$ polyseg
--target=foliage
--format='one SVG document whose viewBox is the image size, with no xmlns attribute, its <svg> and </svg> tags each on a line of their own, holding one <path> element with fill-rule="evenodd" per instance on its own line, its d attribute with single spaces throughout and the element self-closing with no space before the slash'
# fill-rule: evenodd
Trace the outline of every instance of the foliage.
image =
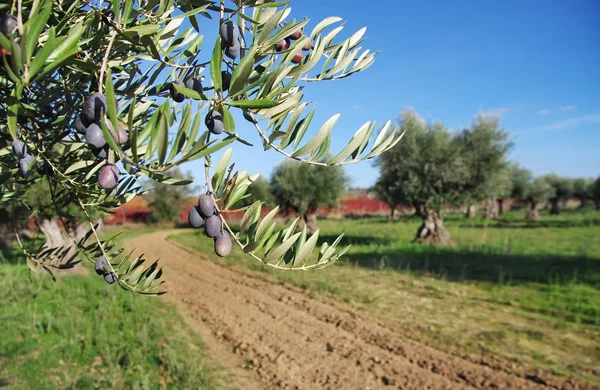
<svg viewBox="0 0 600 390">
<path fill-rule="evenodd" d="M 592 193 L 593 197 L 593 201 L 595 202 L 597 208 L 600 209 L 600 176 L 594 181 L 593 186 Z"/>
<path fill-rule="evenodd" d="M 153 222 L 174 222 L 178 217 L 181 211 L 181 205 L 188 197 L 192 195 L 194 189 L 189 185 L 173 186 L 155 181 L 150 181 L 151 190 L 148 196 L 150 201 L 151 217 Z M 179 168 L 175 168 L 169 172 L 169 176 L 175 178 L 193 181 L 193 175 L 189 171 L 183 174 Z"/>
<path fill-rule="evenodd" d="M 403 141 L 386 153 L 376 159 L 376 165 L 379 169 L 380 175 L 374 188 L 384 202 L 390 203 L 391 198 L 398 204 L 409 206 L 423 205 L 430 208 L 439 210 L 449 203 L 459 203 L 463 198 L 464 189 L 468 186 L 471 173 L 460 140 L 440 123 L 432 125 L 424 123 L 414 112 L 404 111 L 399 122 L 404 135 Z"/>
<path fill-rule="evenodd" d="M 526 202 L 530 184 L 533 180 L 533 173 L 529 169 L 522 167 L 517 163 L 513 163 L 511 166 L 511 181 L 512 183 L 511 198 L 521 201 Z"/>
<path fill-rule="evenodd" d="M 587 201 L 593 199 L 593 195 L 594 179 L 592 178 L 575 178 L 572 183 L 573 189 L 573 196 L 582 202 L 583 205 Z"/>
<path fill-rule="evenodd" d="M 256 180 L 251 183 L 248 188 L 249 197 L 241 199 L 237 204 L 240 208 L 241 207 L 249 206 L 257 201 L 262 201 L 264 205 L 269 207 L 273 207 L 277 204 L 272 194 L 270 188 L 270 184 L 268 180 L 261 176 L 259 176 Z"/>
<path fill-rule="evenodd" d="M 477 203 L 489 198 L 497 198 L 501 193 L 506 192 L 506 173 L 505 169 L 507 165 L 506 156 L 512 145 L 508 138 L 508 133 L 504 130 L 499 128 L 499 119 L 495 117 L 479 116 L 469 128 L 463 130 L 458 137 L 463 147 L 463 151 L 470 170 L 468 182 L 464 189 L 463 194 L 466 203 Z"/>
<path fill-rule="evenodd" d="M 43 177 L 48 179 L 54 205 L 60 209 L 72 206 L 80 207 L 91 229 L 85 241 L 78 243 L 79 256 L 90 262 L 101 256 L 111 256 L 107 248 L 111 243 L 99 239 L 89 216 L 93 211 L 108 212 L 144 192 L 140 178 L 145 177 L 169 185 L 189 185 L 189 180 L 170 177 L 166 172 L 187 162 L 205 158 L 207 192 L 218 201 L 220 211 L 235 210 L 236 203 L 244 197 L 254 176 L 246 177 L 244 171 L 234 172 L 228 160 L 212 169 L 211 155 L 235 141 L 248 145 L 237 133 L 234 113 L 252 124 L 262 141 L 264 150 L 273 149 L 289 158 L 316 165 L 341 165 L 373 158 L 385 152 L 399 142 L 402 134 L 388 121 L 375 138 L 375 122 L 365 122 L 339 153 L 330 153 L 331 133 L 340 115 L 333 115 L 309 138 L 315 110 L 304 101 L 303 84 L 344 78 L 369 68 L 377 54 L 361 47 L 366 29 L 362 28 L 345 39 L 338 39 L 344 27 L 339 17 L 329 17 L 308 28 L 310 19 L 292 19 L 289 1 L 276 2 L 255 0 L 224 1 L 194 0 L 136 2 L 132 0 L 103 2 L 44 0 L 25 0 L 0 5 L 0 12 L 15 15 L 18 27 L 7 35 L 0 34 L 3 55 L 0 62 L 0 200 L 21 202 L 27 189 Z M 87 97 L 96 91 L 106 97 L 106 105 L 95 114 L 108 148 L 104 152 L 92 151 L 87 143 L 88 139 L 73 129 Z M 131 265 L 116 273 L 120 286 L 144 293 L 157 293 L 159 271 L 148 273 L 127 257 L 123 260 Z M 225 19 L 237 24 L 241 54 L 232 59 L 220 35 L 205 49 L 202 31 L 210 28 L 217 32 Z M 250 253 L 264 239 L 274 246 L 279 239 L 295 239 L 280 231 L 254 229 L 269 224 L 270 220 L 258 221 L 259 202 L 247 209 L 246 218 L 257 241 L 244 248 Z M 223 119 L 224 132 L 215 137 L 208 131 L 201 131 L 204 114 L 210 110 Z M 99 173 L 105 164 L 116 164 L 120 176 L 117 186 L 99 185 Z M 277 52 L 275 44 L 299 30 L 305 32 L 283 52 Z M 28 155 L 19 159 L 10 149 L 14 139 L 25 141 Z M 109 130 L 123 127 L 129 138 L 124 144 L 116 141 Z M 28 253 L 32 271 L 43 264 L 37 254 Z M 302 256 L 315 247 L 309 238 L 301 251 L 293 252 Z M 73 264 L 60 256 L 51 266 Z M 328 257 L 333 260 L 337 242 L 329 247 Z M 277 258 L 292 241 L 279 244 Z M 184 83 L 193 79 L 204 85 L 197 88 Z M 299 55 L 310 40 L 312 47 L 309 53 Z M 242 246 L 239 236 L 245 232 L 235 232 L 236 242 Z M 220 215 L 225 229 L 234 234 Z M 96 243 L 86 243 L 93 236 Z"/>
<path fill-rule="evenodd" d="M 301 214 L 315 211 L 319 206 L 336 207 L 347 186 L 348 180 L 341 166 L 329 167 L 303 164 L 292 161 L 285 161 L 275 168 L 271 181 L 271 191 L 278 204 L 286 210 L 291 209 Z"/>
<path fill-rule="evenodd" d="M 534 207 L 538 204 L 556 196 L 556 190 L 548 180 L 544 177 L 536 177 L 532 182 L 528 183 L 526 193 L 525 199 Z"/>
<path fill-rule="evenodd" d="M 567 178 L 562 177 L 554 173 L 543 176 L 544 180 L 553 188 L 553 193 L 549 198 L 555 198 L 561 201 L 566 201 L 573 195 L 574 189 L 574 182 Z"/>
</svg>

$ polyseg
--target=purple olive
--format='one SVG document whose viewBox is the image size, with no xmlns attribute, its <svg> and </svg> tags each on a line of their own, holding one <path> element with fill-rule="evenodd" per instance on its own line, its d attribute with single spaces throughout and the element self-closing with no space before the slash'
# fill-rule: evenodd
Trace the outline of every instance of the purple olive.
<svg viewBox="0 0 600 390">
<path fill-rule="evenodd" d="M 232 46 L 238 41 L 239 33 L 238 28 L 232 20 L 228 20 L 221 23 L 220 28 L 220 35 L 222 41 L 225 46 Z"/>
<path fill-rule="evenodd" d="M 214 201 L 211 196 L 207 195 L 203 195 L 199 198 L 197 206 L 197 210 L 202 218 L 207 218 L 215 214 L 215 205 Z"/>
<path fill-rule="evenodd" d="M 89 120 L 85 114 L 80 114 L 76 119 L 74 123 L 74 126 L 76 130 L 79 134 L 85 135 L 86 132 L 88 128 L 93 122 Z"/>
<path fill-rule="evenodd" d="M 113 272 L 109 272 L 111 273 L 106 273 L 104 276 L 105 281 L 109 284 L 112 284 L 117 281 L 117 277 L 115 273 Z"/>
<path fill-rule="evenodd" d="M 119 178 L 119 172 L 116 166 L 112 164 L 106 164 L 100 168 L 98 176 L 98 182 L 101 187 L 105 189 L 110 189 L 116 186 L 118 182 Z"/>
<path fill-rule="evenodd" d="M 213 238 L 220 234 L 221 226 L 221 222 L 220 218 L 216 215 L 212 215 L 205 219 L 205 234 L 209 237 Z"/>
<path fill-rule="evenodd" d="M 3 14 L 0 18 L 0 32 L 7 36 L 14 32 L 17 26 L 17 20 L 15 16 L 8 14 Z"/>
<path fill-rule="evenodd" d="M 214 244 L 214 248 L 215 252 L 218 256 L 223 257 L 227 256 L 231 252 L 232 246 L 232 242 L 229 234 L 225 233 L 226 234 L 220 234 L 215 237 Z"/>
<path fill-rule="evenodd" d="M 86 141 L 92 148 L 99 149 L 106 145 L 106 140 L 104 137 L 103 131 L 99 125 L 95 123 L 91 123 L 87 129 L 85 135 Z"/>
<path fill-rule="evenodd" d="M 231 59 L 235 59 L 239 56 L 241 48 L 241 46 L 240 42 L 236 40 L 233 45 L 229 46 L 225 49 L 225 55 Z"/>
<path fill-rule="evenodd" d="M 223 71 L 221 72 L 222 82 L 222 89 L 223 91 L 227 91 L 229 89 L 232 76 L 233 75 L 229 72 L 227 71 Z"/>
<path fill-rule="evenodd" d="M 199 94 L 203 94 L 203 88 L 202 84 L 200 80 L 193 78 L 189 78 L 191 79 L 186 80 L 185 85 L 186 88 L 191 89 L 199 93 Z"/>
<path fill-rule="evenodd" d="M 84 112 L 87 117 L 89 121 L 99 121 L 102 117 L 106 115 L 107 111 L 107 105 L 105 96 L 101 93 L 97 92 L 90 95 L 85 99 L 84 104 Z"/>
<path fill-rule="evenodd" d="M 205 123 L 210 132 L 216 135 L 221 134 L 224 130 L 224 125 L 223 118 L 220 112 L 213 110 L 214 111 L 209 111 L 205 117 Z"/>
<path fill-rule="evenodd" d="M 198 228 L 204 225 L 204 221 L 198 210 L 196 206 L 194 206 L 190 208 L 188 215 L 188 221 L 191 226 L 195 228 Z"/>
<path fill-rule="evenodd" d="M 13 151 L 19 158 L 24 158 L 27 153 L 27 146 L 22 140 L 18 139 L 14 139 L 12 143 L 12 147 Z"/>
<path fill-rule="evenodd" d="M 173 100 L 177 102 L 183 102 L 185 99 L 185 95 L 181 92 L 178 91 L 175 87 L 175 85 L 184 86 L 183 82 L 179 80 L 176 80 L 171 83 L 170 88 L 170 94 Z"/>
<path fill-rule="evenodd" d="M 95 270 L 98 275 L 103 275 L 108 272 L 106 271 L 109 269 L 109 265 L 105 257 L 99 257 L 96 261 L 94 266 Z"/>
</svg>

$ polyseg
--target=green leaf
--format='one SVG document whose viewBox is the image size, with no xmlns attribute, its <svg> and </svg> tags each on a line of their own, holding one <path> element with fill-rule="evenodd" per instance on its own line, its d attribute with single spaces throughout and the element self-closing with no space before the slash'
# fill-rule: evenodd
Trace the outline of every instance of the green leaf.
<svg viewBox="0 0 600 390">
<path fill-rule="evenodd" d="M 243 108 L 257 109 L 261 109 L 273 107 L 279 104 L 279 102 L 275 100 L 267 99 L 258 99 L 254 100 L 243 100 L 229 101 L 225 102 L 226 105 Z"/>
<path fill-rule="evenodd" d="M 227 107 L 225 106 L 220 106 L 221 109 L 223 117 L 223 122 L 225 131 L 232 132 L 236 131 L 235 130 L 235 121 L 231 113 Z"/>
<path fill-rule="evenodd" d="M 321 128 L 314 138 L 309 141 L 301 148 L 291 155 L 293 157 L 302 156 L 302 155 L 313 152 L 315 150 L 323 143 L 335 125 L 341 114 L 336 114 L 329 119 Z"/>
<path fill-rule="evenodd" d="M 266 231 L 266 230 L 273 219 L 279 210 L 279 206 L 277 206 L 267 214 L 260 223 L 257 228 L 255 235 L 255 241 L 261 242 L 262 236 Z"/>
<path fill-rule="evenodd" d="M 288 238 L 284 238 L 283 243 L 279 245 L 276 249 L 267 254 L 267 256 L 263 259 L 267 263 L 273 261 L 279 261 L 285 254 L 296 242 L 300 236 L 302 232 L 298 232 Z"/>
<path fill-rule="evenodd" d="M 250 49 L 241 59 L 239 63 L 235 69 L 232 76 L 231 83 L 229 90 L 229 96 L 232 97 L 236 96 L 237 92 L 241 91 L 245 86 L 252 71 L 254 63 L 254 58 L 256 54 L 257 45 L 252 45 Z"/>
<path fill-rule="evenodd" d="M 8 103 L 7 123 L 9 131 L 13 138 L 17 138 L 17 120 L 19 108 L 19 104 L 21 96 L 23 86 L 20 84 L 16 84 L 13 88 Z"/>
<path fill-rule="evenodd" d="M 93 161 L 90 161 L 85 160 L 81 161 L 76 162 L 64 171 L 65 176 L 66 175 L 77 170 L 91 166 L 92 166 L 97 162 Z"/>
<path fill-rule="evenodd" d="M 294 260 L 294 264 L 299 264 L 303 261 L 303 267 L 308 259 L 308 258 L 315 247 L 319 236 L 319 229 L 317 229 L 301 248 Z"/>
<path fill-rule="evenodd" d="M 38 42 L 38 38 L 46 26 L 51 14 L 52 6 L 52 1 L 45 1 L 43 9 L 33 17 L 30 17 L 26 24 L 25 33 L 25 46 L 24 50 L 27 57 L 27 62 L 32 57 Z"/>
<path fill-rule="evenodd" d="M 327 163 L 333 165 L 343 161 L 362 144 L 366 137 L 370 135 L 368 131 L 371 122 L 367 122 L 356 132 L 346 147 L 339 153 Z"/>
<path fill-rule="evenodd" d="M 260 217 L 261 213 L 262 207 L 261 201 L 256 201 L 251 205 L 245 213 L 242 219 L 240 226 L 240 234 L 243 234 L 249 228 L 251 224 L 257 222 Z"/>
<path fill-rule="evenodd" d="M 210 71 L 213 84 L 216 92 L 219 93 L 222 91 L 221 64 L 222 62 L 222 55 L 221 40 L 220 35 L 218 35 L 215 44 L 210 64 Z"/>
<path fill-rule="evenodd" d="M 150 25 L 146 25 L 134 26 L 123 31 L 124 34 L 130 36 L 140 36 L 140 37 L 153 34 L 160 29 L 160 25 Z"/>
<path fill-rule="evenodd" d="M 165 115 L 161 115 L 159 120 L 157 133 L 156 136 L 157 143 L 159 164 L 163 165 L 166 156 L 168 145 L 168 129 L 167 118 Z"/>
</svg>

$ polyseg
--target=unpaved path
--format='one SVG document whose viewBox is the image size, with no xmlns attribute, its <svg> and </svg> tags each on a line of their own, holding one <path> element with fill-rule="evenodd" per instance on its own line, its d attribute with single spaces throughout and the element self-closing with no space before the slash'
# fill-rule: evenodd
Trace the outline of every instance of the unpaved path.
<svg viewBox="0 0 600 390">
<path fill-rule="evenodd" d="M 590 388 L 572 379 L 539 374 L 514 373 L 510 363 L 504 363 L 495 359 L 493 364 L 463 359 L 403 338 L 401 333 L 375 320 L 365 317 L 338 303 L 313 299 L 298 289 L 286 287 L 246 275 L 216 264 L 167 240 L 172 231 L 162 231 L 131 239 L 126 244 L 144 252 L 147 259 L 160 258 L 164 268 L 165 287 L 169 292 L 164 296 L 177 304 L 189 325 L 204 337 L 214 357 L 233 369 L 229 388 L 257 389 L 261 387 L 295 389 L 374 389 L 384 388 L 415 389 L 546 389 L 550 388 L 569 389 Z M 250 363 L 256 374 L 239 367 L 245 362 Z"/>
</svg>

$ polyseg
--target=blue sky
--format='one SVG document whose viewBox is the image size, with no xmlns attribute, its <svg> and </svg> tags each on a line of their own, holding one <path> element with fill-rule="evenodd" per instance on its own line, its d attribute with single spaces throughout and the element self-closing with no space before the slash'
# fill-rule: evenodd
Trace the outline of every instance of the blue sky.
<svg viewBox="0 0 600 390">
<path fill-rule="evenodd" d="M 333 114 L 342 113 L 332 135 L 332 151 L 339 151 L 358 128 L 367 120 L 377 120 L 378 128 L 387 120 L 395 120 L 403 109 L 411 107 L 426 121 L 440 120 L 453 130 L 469 126 L 475 114 L 483 113 L 500 116 L 500 125 L 510 133 L 516 144 L 510 157 L 538 174 L 553 172 L 567 176 L 597 177 L 600 170 L 600 2 L 579 0 L 561 1 L 460 1 L 450 2 L 428 1 L 411 2 L 386 0 L 368 3 L 370 8 L 350 6 L 348 0 L 296 0 L 291 2 L 292 18 L 309 18 L 308 32 L 319 21 L 328 16 L 340 16 L 347 22 L 339 38 L 346 38 L 365 25 L 367 30 L 363 47 L 380 52 L 370 69 L 345 79 L 308 85 L 305 90 L 305 100 L 316 103 L 317 111 L 313 124 L 313 132 Z M 269 176 L 274 166 L 285 158 L 273 151 L 263 152 L 258 138 L 249 125 L 240 120 L 238 128 L 240 135 L 255 143 L 254 149 L 238 144 L 233 149 L 237 168 Z M 373 184 L 378 174 L 371 160 L 345 167 L 353 186 L 367 187 Z M 199 182 L 203 182 L 201 160 L 182 167 L 192 171 Z M 212 50 L 213 35 L 206 34 L 203 47 L 206 54 Z"/>
</svg>

